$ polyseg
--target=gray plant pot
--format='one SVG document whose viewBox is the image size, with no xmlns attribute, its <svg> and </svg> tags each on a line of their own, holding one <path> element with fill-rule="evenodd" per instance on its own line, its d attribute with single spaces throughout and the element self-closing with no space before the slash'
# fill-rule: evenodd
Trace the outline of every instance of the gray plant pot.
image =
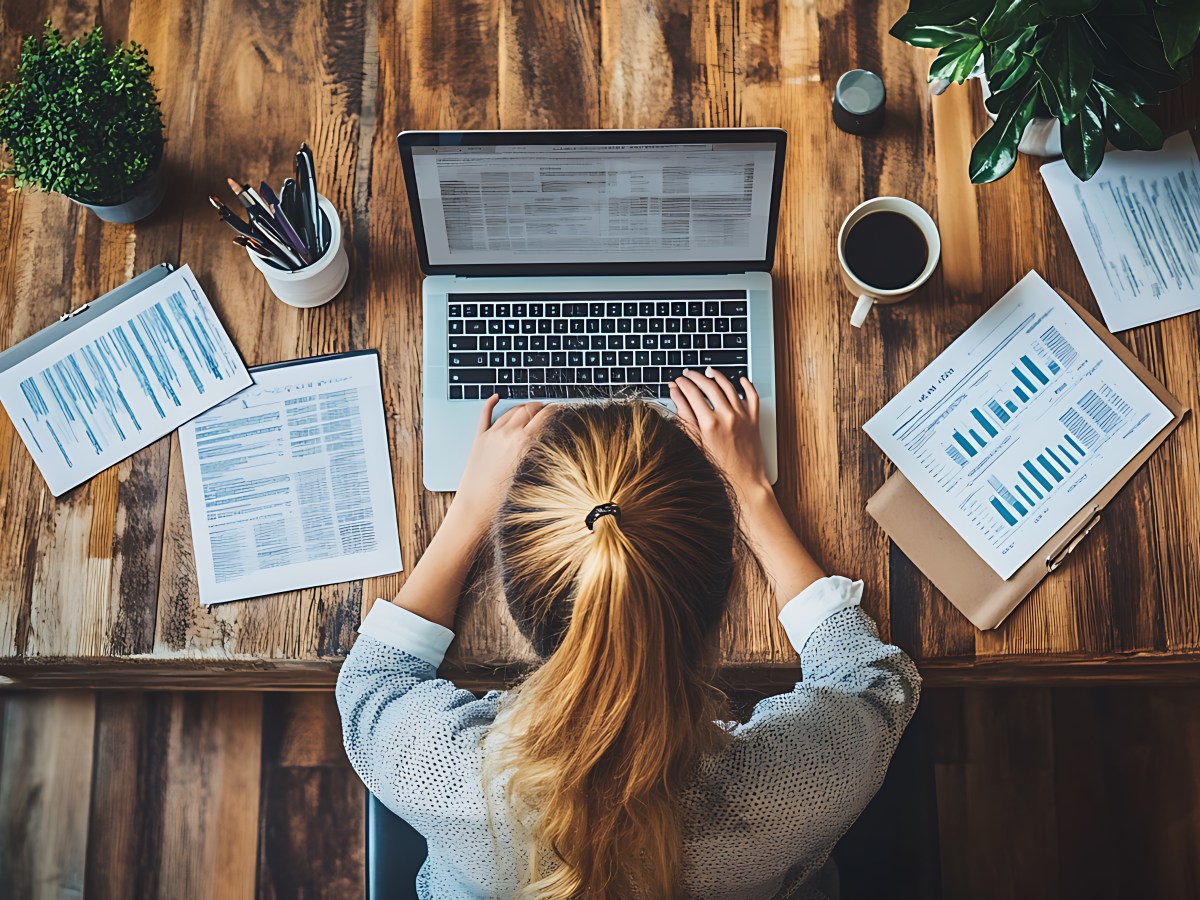
<svg viewBox="0 0 1200 900">
<path fill-rule="evenodd" d="M 164 195 L 164 181 L 161 175 L 161 155 L 150 173 L 136 186 L 134 195 L 128 200 L 118 204 L 94 204 L 71 198 L 75 202 L 89 209 L 104 221 L 118 223 L 132 223 L 150 216 L 159 207 Z"/>
</svg>

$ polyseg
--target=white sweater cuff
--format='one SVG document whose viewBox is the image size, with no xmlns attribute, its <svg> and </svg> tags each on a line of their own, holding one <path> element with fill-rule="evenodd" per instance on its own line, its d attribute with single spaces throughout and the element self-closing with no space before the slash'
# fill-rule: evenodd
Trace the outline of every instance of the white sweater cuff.
<svg viewBox="0 0 1200 900">
<path fill-rule="evenodd" d="M 863 581 L 851 581 L 843 576 L 829 576 L 816 581 L 787 603 L 779 613 L 778 618 L 797 653 L 801 653 L 805 644 L 814 631 L 825 619 L 845 609 L 859 605 L 863 589 Z"/>
<path fill-rule="evenodd" d="M 359 633 L 364 634 L 429 663 L 436 669 L 441 663 L 447 650 L 455 635 L 453 631 L 393 603 L 378 598 L 360 626 Z"/>
</svg>

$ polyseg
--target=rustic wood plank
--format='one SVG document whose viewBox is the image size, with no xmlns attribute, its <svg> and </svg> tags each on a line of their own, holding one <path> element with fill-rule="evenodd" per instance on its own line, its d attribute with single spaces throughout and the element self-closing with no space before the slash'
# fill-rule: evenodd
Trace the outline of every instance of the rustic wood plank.
<svg viewBox="0 0 1200 900">
<path fill-rule="evenodd" d="M 351 898 L 365 896 L 365 853 L 366 789 L 350 765 L 340 745 L 340 717 L 330 694 L 270 695 L 264 708 L 262 795 L 260 800 L 257 897 L 316 897 Z"/>
<path fill-rule="evenodd" d="M 93 692 L 81 692 L 40 696 L 35 694 L 9 695 L 3 700 L 3 729 L 0 747 L 0 869 L 9 896 L 33 898 L 70 898 L 83 896 L 88 824 L 79 801 L 89 796 L 92 776 L 92 754 L 96 701 Z"/>
</svg>

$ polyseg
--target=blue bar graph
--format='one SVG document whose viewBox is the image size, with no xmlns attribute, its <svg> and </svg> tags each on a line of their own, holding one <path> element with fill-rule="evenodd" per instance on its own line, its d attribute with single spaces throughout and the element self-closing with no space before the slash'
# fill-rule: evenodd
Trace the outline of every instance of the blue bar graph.
<svg viewBox="0 0 1200 900">
<path fill-rule="evenodd" d="M 1020 357 L 1021 362 L 1025 365 L 1039 382 L 1043 385 L 1048 383 L 1049 379 L 1033 361 L 1025 354 Z"/>
<path fill-rule="evenodd" d="M 973 416 L 985 430 L 989 437 L 995 437 L 998 433 L 996 428 L 989 422 L 977 408 L 973 408 L 971 412 Z"/>
<path fill-rule="evenodd" d="M 1059 451 L 1067 458 L 1071 465 L 1077 465 L 1077 460 L 1061 443 L 1058 446 Z"/>
<path fill-rule="evenodd" d="M 1014 392 L 1019 399 L 1024 403 L 1028 401 L 1028 395 L 1019 387 L 1015 387 Z"/>
<path fill-rule="evenodd" d="M 1019 477 L 1030 490 L 1039 500 L 1042 499 L 1043 495 L 1033 483 L 1029 479 L 1024 472 L 1018 472 Z"/>
<path fill-rule="evenodd" d="M 959 465 L 964 465 L 969 461 L 957 447 L 952 446 L 947 448 L 947 453 L 952 460 Z"/>
<path fill-rule="evenodd" d="M 1056 483 L 1063 481 L 1063 475 L 1059 473 L 1057 469 L 1048 461 L 1045 454 L 1038 454 L 1037 460 L 1041 465 L 1053 478 Z"/>
<path fill-rule="evenodd" d="M 1049 368 L 1052 374 L 1058 374 L 1060 370 L 1059 364 L 1055 361 L 1051 360 L 1048 365 Z"/>
<path fill-rule="evenodd" d="M 978 443 L 981 449 L 986 447 L 986 443 L 979 435 L 974 429 L 969 429 L 969 433 L 974 440 Z"/>
<path fill-rule="evenodd" d="M 1007 407 L 1010 412 L 1017 412 L 1017 406 L 1013 401 L 1009 400 L 1005 402 L 1005 406 Z"/>
<path fill-rule="evenodd" d="M 1026 375 L 1015 367 L 1011 370 L 1013 374 L 1031 394 L 1036 393 L 1036 389 L 1033 384 Z M 1016 391 L 1018 396 L 1025 402 L 1028 398 L 1020 392 L 1019 387 Z"/>
<path fill-rule="evenodd" d="M 1002 424 L 1009 421 L 1010 417 L 1001 405 L 996 400 L 989 400 L 987 404 L 989 408 Z"/>
<path fill-rule="evenodd" d="M 1035 505 L 1034 501 L 1030 497 L 1020 485 L 1015 485 L 1016 489 L 1020 494 L 1027 504 L 1031 507 Z"/>
<path fill-rule="evenodd" d="M 957 431 L 952 433 L 955 440 L 971 458 L 977 454 L 976 449 Z"/>
<path fill-rule="evenodd" d="M 1001 503 L 998 499 L 992 497 L 991 505 L 997 510 L 1008 525 L 1013 526 L 1017 525 L 1017 520 Z"/>
<path fill-rule="evenodd" d="M 1081 456 L 1084 455 L 1084 451 L 1082 447 L 1072 438 L 1070 434 L 1065 434 L 1064 436 L 1066 441 L 1070 444 L 1070 446 L 1076 450 Z"/>
<path fill-rule="evenodd" d="M 1048 480 L 1035 468 L 1031 462 L 1027 460 L 1023 464 L 1027 471 L 1033 476 L 1046 492 L 1052 491 L 1052 486 Z"/>
</svg>

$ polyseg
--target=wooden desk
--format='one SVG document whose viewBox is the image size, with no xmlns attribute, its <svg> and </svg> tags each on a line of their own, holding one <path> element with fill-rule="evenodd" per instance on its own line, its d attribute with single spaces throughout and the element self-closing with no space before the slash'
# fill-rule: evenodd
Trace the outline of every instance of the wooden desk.
<svg viewBox="0 0 1200 900">
<path fill-rule="evenodd" d="M 1200 431 L 1193 414 L 1126 488 L 1082 548 L 997 631 L 981 635 L 942 598 L 864 513 L 864 502 L 889 473 L 889 464 L 859 426 L 1031 267 L 1096 309 L 1075 256 L 1029 157 L 998 184 L 974 189 L 965 174 L 969 147 L 986 124 L 976 84 L 930 99 L 924 86 L 928 56 L 885 35 L 904 3 L 751 0 L 747 2 L 499 0 L 271 4 L 118 0 L 103 4 L 103 23 L 110 38 L 134 37 L 151 51 L 167 125 L 168 198 L 158 214 L 137 226 L 106 225 L 62 197 L 27 191 L 0 195 L 0 344 L 7 347 L 162 259 L 191 264 L 248 365 L 367 346 L 380 350 L 404 560 L 412 566 L 443 516 L 449 498 L 424 492 L 420 478 L 420 280 L 395 137 L 403 129 L 780 125 L 790 137 L 775 271 L 781 475 L 777 489 L 792 520 L 828 569 L 865 579 L 867 607 L 935 682 L 1089 677 L 1190 678 L 1200 674 Z M 6 417 L 0 420 L 0 672 L 28 684 L 328 686 L 372 598 L 394 594 L 402 575 L 205 608 L 197 600 L 178 440 L 166 438 L 58 500 L 51 497 Z M 280 182 L 301 139 L 315 148 L 322 191 L 344 212 L 352 280 L 338 300 L 320 309 L 299 312 L 274 300 L 205 201 L 229 177 Z M 841 219 L 863 197 L 905 195 L 926 207 L 940 223 L 944 249 L 940 271 L 911 302 L 874 314 L 861 332 L 849 327 L 850 301 L 836 273 L 835 238 Z M 754 589 L 739 594 L 722 640 L 733 682 L 774 682 L 794 677 L 797 664 L 766 599 Z M 523 657 L 501 605 L 482 592 L 467 604 L 450 668 L 476 684 L 500 677 Z M 1185 404 L 1200 401 L 1200 317 L 1192 315 L 1123 333 L 1122 338 Z M 890 97 L 886 128 L 875 137 L 855 138 L 833 128 L 829 111 L 834 80 L 856 65 L 882 72 Z M 50 15 L 71 34 L 93 23 L 100 4 L 0 0 L 0 74 L 12 77 L 22 39 Z M 1200 100 L 1195 86 L 1164 106 L 1168 126 L 1196 121 Z"/>
</svg>

